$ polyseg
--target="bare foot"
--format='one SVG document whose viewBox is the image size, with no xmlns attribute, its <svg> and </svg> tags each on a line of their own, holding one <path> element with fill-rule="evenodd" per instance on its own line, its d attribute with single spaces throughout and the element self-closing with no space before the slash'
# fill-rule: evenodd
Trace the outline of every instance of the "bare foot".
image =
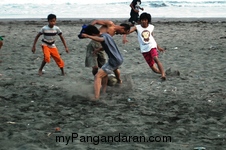
<svg viewBox="0 0 226 150">
<path fill-rule="evenodd" d="M 99 98 L 91 97 L 90 98 L 91 101 L 95 101 L 99 100 Z"/>
<path fill-rule="evenodd" d="M 42 70 L 39 69 L 38 73 L 40 77 L 41 76 L 42 76 L 43 73 Z"/>
<path fill-rule="evenodd" d="M 122 84 L 122 80 L 121 79 L 117 79 L 117 83 L 120 84 Z"/>
<path fill-rule="evenodd" d="M 101 92 L 100 90 L 101 94 L 106 94 L 106 88 L 101 88 Z"/>
<path fill-rule="evenodd" d="M 164 81 L 167 79 L 165 78 L 167 77 L 163 76 L 160 78 Z"/>
</svg>

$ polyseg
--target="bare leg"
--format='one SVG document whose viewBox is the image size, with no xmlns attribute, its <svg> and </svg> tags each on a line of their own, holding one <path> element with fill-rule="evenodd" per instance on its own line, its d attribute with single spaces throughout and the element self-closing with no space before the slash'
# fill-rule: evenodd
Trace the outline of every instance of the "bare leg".
<svg viewBox="0 0 226 150">
<path fill-rule="evenodd" d="M 121 85 L 122 81 L 120 78 L 120 71 L 121 70 L 117 69 L 113 71 L 115 72 L 114 73 L 117 80 L 117 83 L 120 83 Z"/>
<path fill-rule="evenodd" d="M 62 68 L 60 68 L 62 76 L 64 76 L 65 75 L 63 66 Z"/>
<path fill-rule="evenodd" d="M 162 63 L 160 61 L 158 58 L 159 57 L 154 57 L 154 59 L 158 67 L 159 72 L 161 75 L 162 80 L 166 80 L 165 74 Z M 158 73 L 158 72 L 157 71 L 157 73 Z"/>
<path fill-rule="evenodd" d="M 95 76 L 94 85 L 94 89 L 95 95 L 94 99 L 97 100 L 100 98 L 100 91 L 102 79 L 106 76 L 107 76 L 107 72 L 106 74 L 101 68 Z"/>
<path fill-rule="evenodd" d="M 92 67 L 92 74 L 95 76 L 98 71 L 98 67 L 97 66 L 93 66 L 95 67 Z"/>
<path fill-rule="evenodd" d="M 102 82 L 102 89 L 103 93 L 106 93 L 107 84 L 108 80 L 108 76 L 106 75 L 107 76 L 103 77 Z"/>
<path fill-rule="evenodd" d="M 151 68 L 153 72 L 160 74 L 161 74 L 160 70 L 154 65 L 151 67 L 149 68 Z"/>
<path fill-rule="evenodd" d="M 43 67 L 45 66 L 46 62 L 43 60 L 38 72 L 39 76 L 43 75 L 42 74 Z"/>
</svg>

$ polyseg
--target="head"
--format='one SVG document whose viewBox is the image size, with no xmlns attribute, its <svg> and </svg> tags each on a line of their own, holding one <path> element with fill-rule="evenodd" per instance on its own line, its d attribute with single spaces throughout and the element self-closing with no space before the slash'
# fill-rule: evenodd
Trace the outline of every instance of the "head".
<svg viewBox="0 0 226 150">
<path fill-rule="evenodd" d="M 92 25 L 88 25 L 84 30 L 83 34 L 84 33 L 90 35 L 99 35 L 100 33 L 100 32 L 96 26 Z"/>
<path fill-rule="evenodd" d="M 141 14 L 140 17 L 140 22 L 142 27 L 146 27 L 147 25 L 151 23 L 151 15 L 148 13 L 145 12 Z"/>
<path fill-rule="evenodd" d="M 118 35 L 119 34 L 128 34 L 130 30 L 130 27 L 132 27 L 128 24 L 123 23 L 119 25 L 124 28 L 122 29 L 124 30 L 120 30 L 116 31 Z"/>
<path fill-rule="evenodd" d="M 49 14 L 47 18 L 47 19 L 49 23 L 49 27 L 53 27 L 56 23 L 56 15 L 52 14 Z"/>
</svg>

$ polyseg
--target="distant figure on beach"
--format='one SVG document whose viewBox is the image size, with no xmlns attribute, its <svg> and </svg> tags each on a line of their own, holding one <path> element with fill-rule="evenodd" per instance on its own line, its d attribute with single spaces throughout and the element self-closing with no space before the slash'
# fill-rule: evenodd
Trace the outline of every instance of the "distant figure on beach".
<svg viewBox="0 0 226 150">
<path fill-rule="evenodd" d="M 130 14 L 129 22 L 131 22 L 131 25 L 134 26 L 136 22 L 137 24 L 139 20 L 139 10 L 143 10 L 141 11 L 145 10 L 141 7 L 140 8 L 141 0 L 133 0 L 130 5 L 131 9 Z"/>
<path fill-rule="evenodd" d="M 106 59 L 105 52 L 103 51 L 99 51 L 99 49 L 102 49 L 101 43 L 94 40 L 91 40 L 87 47 L 86 57 L 85 64 L 86 67 L 92 67 L 92 72 L 94 76 L 98 71 L 98 68 L 100 68 L 106 63 Z M 116 34 L 128 34 L 130 30 L 130 26 L 127 24 L 123 24 L 125 23 L 118 25 L 115 24 L 111 21 L 107 20 L 95 20 L 90 24 L 93 25 L 101 25 L 101 27 L 99 29 L 100 33 L 107 33 L 111 36 L 113 37 Z M 120 73 L 119 69 L 116 69 L 115 71 L 114 69 L 114 73 L 118 83 L 122 83 L 122 81 L 120 78 Z M 123 36 L 123 43 L 127 42 L 126 37 L 127 36 Z"/>
<path fill-rule="evenodd" d="M 113 72 L 117 72 L 116 69 L 117 71 L 119 67 L 123 62 L 123 58 L 119 51 L 117 46 L 112 37 L 109 33 L 102 33 L 93 25 L 88 25 L 85 29 L 83 33 L 80 35 L 84 38 L 89 38 L 93 40 L 101 43 L 102 47 L 103 48 L 99 48 L 98 51 L 104 50 L 106 53 L 109 59 L 108 60 L 98 71 L 95 76 L 94 83 L 94 89 L 95 95 L 93 99 L 97 101 L 100 97 L 100 89 L 102 88 L 103 93 L 107 92 L 106 91 L 107 84 L 108 80 L 108 74 L 110 74 Z"/>
<path fill-rule="evenodd" d="M 3 39 L 0 35 L 0 50 L 3 45 Z"/>
<path fill-rule="evenodd" d="M 158 57 L 158 50 L 162 52 L 166 51 L 158 45 L 157 44 L 153 36 L 153 33 L 154 27 L 151 23 L 151 15 L 147 13 L 142 13 L 140 16 L 140 25 L 136 25 L 133 27 L 131 27 L 130 33 L 134 32 L 135 31 L 137 32 L 138 40 L 140 46 L 140 50 L 143 56 L 147 63 L 154 72 L 157 73 L 161 74 L 161 78 L 162 80 L 166 80 L 165 72 L 164 71 L 163 66 Z M 157 67 L 154 65 L 157 64 Z"/>
<path fill-rule="evenodd" d="M 57 48 L 55 44 L 55 36 L 58 34 L 64 46 L 67 53 L 69 52 L 69 51 L 64 38 L 62 35 L 62 32 L 58 26 L 55 26 L 56 22 L 56 15 L 52 14 L 49 14 L 47 18 L 49 24 L 42 27 L 38 34 L 36 36 L 33 44 L 32 51 L 34 54 L 36 50 L 36 45 L 38 38 L 42 35 L 43 35 L 42 44 L 42 49 L 44 56 L 44 58 L 38 72 L 40 76 L 42 75 L 42 71 L 45 64 L 50 62 L 50 57 L 52 57 L 53 58 L 60 69 L 62 75 L 65 75 L 64 68 L 64 62 L 61 58 Z"/>
</svg>

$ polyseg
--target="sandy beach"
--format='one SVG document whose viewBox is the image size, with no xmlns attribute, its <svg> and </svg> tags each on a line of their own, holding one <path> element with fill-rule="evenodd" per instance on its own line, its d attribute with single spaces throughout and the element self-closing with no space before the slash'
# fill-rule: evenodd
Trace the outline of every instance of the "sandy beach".
<svg viewBox="0 0 226 150">
<path fill-rule="evenodd" d="M 101 149 L 110 150 L 116 149 L 131 150 L 139 149 L 164 150 L 191 150 L 197 147 L 203 147 L 209 150 L 226 150 L 226 50 L 226 18 L 216 18 L 200 19 L 184 18 L 173 18 L 169 19 L 163 18 L 153 18 L 153 25 L 155 26 L 154 35 L 158 44 L 166 49 L 166 53 L 159 53 L 159 57 L 167 74 L 167 81 L 161 82 L 160 75 L 153 73 L 146 63 L 140 52 L 136 32 L 127 36 L 129 43 L 123 44 L 121 35 L 113 36 L 124 58 L 124 62 L 120 69 L 123 82 L 122 85 L 111 86 L 107 87 L 107 95 L 101 97 L 99 101 L 93 102 L 86 97 L 93 94 L 93 84 L 94 78 L 91 72 L 91 68 L 85 68 L 85 61 L 86 47 L 90 39 L 79 40 L 77 36 L 83 24 L 89 24 L 92 19 L 58 19 L 57 24 L 61 29 L 68 46 L 70 53 L 66 53 L 60 38 L 57 38 L 56 44 L 65 63 L 65 70 L 66 76 L 61 76 L 59 69 L 53 59 L 45 66 L 43 76 L 38 76 L 38 71 L 43 57 L 40 45 L 41 39 L 37 42 L 35 55 L 31 51 L 32 45 L 37 32 L 47 23 L 46 19 L 0 19 L 0 34 L 4 39 L 4 44 L 0 52 L 0 140 L 1 150 L 32 150 L 53 149 L 60 150 L 64 149 L 93 150 Z M 114 19 L 115 24 L 119 24 L 126 21 L 126 19 Z M 145 141 L 138 140 L 141 137 L 145 137 Z M 111 136 L 114 140 L 105 140 Z M 56 131 L 56 127 L 61 129 Z"/>
</svg>

